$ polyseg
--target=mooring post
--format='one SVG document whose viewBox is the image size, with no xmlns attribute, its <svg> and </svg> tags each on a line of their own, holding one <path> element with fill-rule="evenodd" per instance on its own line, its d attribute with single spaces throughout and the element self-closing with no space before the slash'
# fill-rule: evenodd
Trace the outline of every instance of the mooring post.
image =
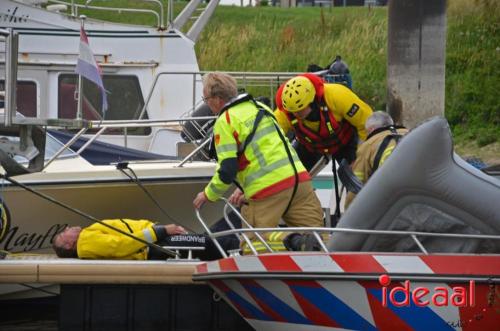
<svg viewBox="0 0 500 331">
<path fill-rule="evenodd" d="M 387 83 L 387 110 L 397 123 L 413 128 L 424 120 L 433 116 L 444 116 L 445 94 L 445 61 L 446 39 L 446 0 L 406 0 L 404 1 L 389 1 L 388 16 L 388 50 Z"/>
</svg>

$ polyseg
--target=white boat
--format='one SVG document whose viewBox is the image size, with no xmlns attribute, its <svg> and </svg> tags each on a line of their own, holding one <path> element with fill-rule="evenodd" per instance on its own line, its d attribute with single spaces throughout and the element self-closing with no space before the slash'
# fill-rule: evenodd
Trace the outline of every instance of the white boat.
<svg viewBox="0 0 500 331">
<path fill-rule="evenodd" d="M 93 121 L 92 128 L 101 128 L 111 123 L 131 121 L 173 121 L 160 126 L 140 125 L 123 127 L 109 127 L 98 135 L 98 140 L 143 151 L 176 157 L 178 150 L 177 143 L 185 142 L 180 135 L 180 124 L 178 120 L 189 115 L 201 104 L 202 87 L 201 78 L 194 47 L 197 37 L 215 9 L 218 1 L 211 1 L 204 9 L 186 35 L 179 30 L 185 23 L 200 1 L 193 1 L 165 28 L 161 22 L 155 27 L 106 22 L 89 18 L 85 20 L 85 27 L 91 48 L 103 72 L 103 80 L 107 93 L 109 108 L 103 116 L 100 97 L 95 87 L 84 82 L 82 120 Z M 10 28 L 19 35 L 19 54 L 17 80 L 17 111 L 29 119 L 77 119 L 77 106 L 75 98 L 78 76 L 74 73 L 77 62 L 81 21 L 78 17 L 11 0 L 0 1 L 0 28 Z M 281 83 L 295 73 L 256 73 L 232 72 L 243 88 L 259 85 L 273 93 Z M 0 43 L 0 78 L 5 71 L 3 54 L 6 43 Z M 162 8 L 158 15 L 162 15 Z"/>
<path fill-rule="evenodd" d="M 67 150 L 52 161 L 62 145 L 48 135 L 43 170 L 13 177 L 17 182 L 82 212 L 73 212 L 3 180 L 1 192 L 3 211 L 0 230 L 0 249 L 11 252 L 40 253 L 50 252 L 52 238 L 67 225 L 86 225 L 92 222 L 81 213 L 100 219 L 121 218 L 148 219 L 162 223 L 179 223 L 194 232 L 203 232 L 197 220 L 191 203 L 196 194 L 203 189 L 214 172 L 215 163 L 198 161 L 182 162 L 180 152 L 183 143 L 180 125 L 201 100 L 201 76 L 194 51 L 194 42 L 178 30 L 175 21 L 166 29 L 116 24 L 88 19 L 85 24 L 91 47 L 102 67 L 110 106 L 103 122 L 100 101 L 90 85 L 84 85 L 83 119 L 77 118 L 74 94 L 77 79 L 74 70 L 78 53 L 80 21 L 75 17 L 14 1 L 0 1 L 0 28 L 11 28 L 19 34 L 19 57 L 17 75 L 17 109 L 24 117 L 16 116 L 12 122 L 16 128 L 30 125 L 57 126 L 107 128 L 91 138 L 116 145 L 168 156 L 174 159 L 147 162 L 139 161 L 128 163 L 144 187 L 157 202 L 152 201 L 140 186 L 114 165 L 92 165 L 77 153 Z M 234 73 L 244 81 L 251 84 L 254 75 L 260 85 L 263 81 L 275 91 L 280 79 L 285 79 L 294 73 L 262 74 Z M 203 210 L 208 223 L 215 222 L 222 214 L 220 204 L 210 204 Z M 7 294 L 12 298 L 19 294 L 26 297 L 43 293 L 39 291 L 20 294 L 25 286 L 2 286 L 0 293 Z M 0 72 L 7 74 L 9 60 L 5 54 Z M 7 43 L 0 43 L 0 54 L 8 53 Z M 91 137 L 85 129 L 78 133 Z M 131 176 L 130 170 L 123 169 Z"/>
<path fill-rule="evenodd" d="M 93 165 L 74 152 L 67 150 L 42 171 L 1 180 L 2 190 L 2 215 L 0 225 L 0 250 L 18 254 L 22 264 L 32 266 L 47 259 L 46 253 L 52 253 L 51 244 L 55 235 L 67 226 L 85 226 L 93 223 L 92 218 L 102 219 L 117 218 L 147 219 L 164 224 L 173 223 L 181 224 L 192 232 L 203 232 L 201 226 L 197 223 L 192 205 L 192 200 L 198 192 L 202 190 L 213 174 L 215 164 L 210 162 L 189 162 L 180 167 L 180 161 L 140 161 L 121 164 L 119 171 L 117 165 Z M 40 280 L 35 276 L 28 279 L 13 277 L 1 259 L 0 280 L 0 300 L 13 300 L 42 297 L 59 294 L 59 285 L 51 280 Z M 47 159 L 63 145 L 48 134 L 45 155 Z M 221 207 L 218 203 L 207 206 L 207 216 L 215 222 L 220 217 Z M 57 201 L 57 204 L 34 194 L 31 190 Z M 10 181 L 16 181 L 29 188 L 29 190 L 13 185 Z M 61 203 L 79 211 L 77 212 L 60 206 Z M 141 186 L 133 179 L 135 175 Z"/>
<path fill-rule="evenodd" d="M 13 119 L 13 123 L 21 125 L 34 124 L 44 125 L 71 124 L 84 127 L 78 134 L 107 143 L 166 156 L 173 160 L 165 162 L 136 162 L 128 164 L 155 198 L 172 217 L 167 217 L 147 196 L 140 188 L 114 166 L 93 166 L 77 155 L 70 152 L 56 161 L 45 159 L 51 164 L 41 172 L 20 176 L 17 180 L 71 206 L 98 218 L 147 218 L 161 222 L 177 222 L 194 231 L 201 230 L 194 218 L 191 202 L 196 193 L 203 189 L 214 171 L 214 162 L 180 162 L 187 153 L 180 151 L 187 145 L 181 137 L 182 125 L 187 117 L 201 101 L 201 77 L 194 49 L 197 34 L 191 30 L 184 34 L 178 30 L 184 18 L 183 12 L 164 29 L 160 20 L 157 27 L 134 26 L 87 19 L 85 25 L 90 45 L 103 71 L 104 86 L 108 91 L 109 109 L 101 121 L 100 99 L 90 84 L 84 84 L 83 118 L 78 119 L 74 95 L 77 77 L 74 72 L 78 54 L 80 21 L 77 17 L 16 1 L 0 1 L 0 28 L 11 28 L 19 37 L 19 51 L 17 71 L 17 111 L 25 117 Z M 82 217 L 34 196 L 28 192 L 5 182 L 2 190 L 5 206 L 10 215 L 4 222 L 0 250 L 29 251 L 48 247 L 53 235 L 65 225 L 86 224 Z M 233 73 L 236 77 L 250 85 L 263 84 L 275 91 L 279 82 L 294 73 Z M 6 73 L 6 58 L 7 43 L 0 43 L 4 65 L 0 67 L 0 73 Z M 215 5 L 215 1 L 204 10 L 206 20 Z M 94 136 L 88 133 L 94 129 L 99 130 Z M 36 218 L 43 212 L 43 221 Z"/>
<path fill-rule="evenodd" d="M 109 108 L 104 118 L 100 105 L 100 100 L 90 83 L 84 85 L 83 119 L 92 120 L 104 120 L 176 119 L 192 110 L 201 97 L 200 76 L 192 73 L 198 73 L 199 69 L 194 48 L 194 42 L 172 25 L 166 28 L 120 24 L 86 19 L 85 27 L 92 50 L 103 71 L 104 86 L 108 91 Z M 74 95 L 77 84 L 77 76 L 74 72 L 78 54 L 80 27 L 81 23 L 78 17 L 15 1 L 0 1 L 1 28 L 11 28 L 19 34 L 18 97 L 18 111 L 28 118 L 55 119 L 61 118 L 76 119 L 76 103 Z M 181 141 L 178 130 L 178 123 L 168 126 L 129 128 L 126 140 L 121 129 L 105 131 L 99 139 L 115 144 L 166 155 L 176 155 L 176 143 Z M 0 49 L 5 48 L 2 42 Z"/>
<path fill-rule="evenodd" d="M 106 114 L 105 121 L 101 121 L 100 101 L 93 93 L 91 86 L 84 86 L 83 119 L 76 118 L 76 102 L 73 96 L 76 85 L 75 66 L 78 54 L 80 20 L 76 17 L 33 5 L 41 1 L 1 1 L 0 6 L 1 28 L 9 28 L 18 35 L 19 53 L 17 71 L 17 110 L 23 117 L 15 116 L 12 122 L 17 128 L 26 125 L 58 125 L 61 120 L 86 126 L 108 126 L 111 118 L 113 127 L 92 137 L 110 143 L 169 156 L 171 160 L 127 163 L 150 195 L 161 205 L 161 210 L 136 183 L 114 165 L 95 166 L 68 149 L 54 161 L 50 158 L 63 146 L 49 135 L 45 155 L 45 165 L 42 171 L 15 177 L 21 183 L 96 218 L 134 218 L 149 219 L 163 223 L 177 222 L 196 232 L 202 229 L 196 224 L 191 201 L 206 184 L 214 172 L 214 162 L 181 162 L 182 157 L 178 153 L 178 143 L 183 142 L 180 136 L 179 119 L 194 108 L 201 96 L 200 80 L 199 70 L 194 50 L 194 42 L 176 28 L 181 23 L 169 21 L 167 29 L 160 20 L 157 27 L 134 26 L 87 19 L 85 26 L 93 51 L 102 68 L 110 106 Z M 2 180 L 2 198 L 5 211 L 0 232 L 0 249 L 12 252 L 41 252 L 49 250 L 52 237 L 66 225 L 88 225 L 87 219 Z M 6 75 L 8 70 L 9 42 L 0 43 L 2 58 L 1 74 Z M 126 129 L 116 128 L 117 119 Z M 32 155 L 42 155 L 36 148 Z M 137 126 L 133 127 L 129 120 L 135 120 Z M 97 119 L 97 123 L 92 124 L 88 121 Z M 4 88 L 10 83 L 4 79 Z"/>
<path fill-rule="evenodd" d="M 215 164 L 207 162 L 190 162 L 179 168 L 179 161 L 129 162 L 128 166 L 137 176 L 144 187 L 161 206 L 161 210 L 148 196 L 143 189 L 125 174 L 133 175 L 130 170 L 124 169 L 125 173 L 118 170 L 116 165 L 107 165 L 95 166 L 73 152 L 67 151 L 41 172 L 12 177 L 17 181 L 41 193 L 49 196 L 67 205 L 99 219 L 120 218 L 150 219 L 164 224 L 179 223 L 196 232 L 202 230 L 196 220 L 192 205 L 192 200 L 198 192 L 202 190 L 213 174 Z M 0 240 L 0 249 L 12 252 L 38 252 L 49 249 L 54 235 L 67 225 L 87 225 L 92 221 L 41 198 L 26 190 L 3 180 L 2 185 L 3 208 L 8 212 L 2 221 L 2 236 Z M 55 145 L 63 146 L 56 140 L 49 136 L 48 145 L 54 150 Z M 211 212 L 220 215 L 220 210 L 216 213 L 216 204 L 212 204 L 215 209 Z"/>
</svg>

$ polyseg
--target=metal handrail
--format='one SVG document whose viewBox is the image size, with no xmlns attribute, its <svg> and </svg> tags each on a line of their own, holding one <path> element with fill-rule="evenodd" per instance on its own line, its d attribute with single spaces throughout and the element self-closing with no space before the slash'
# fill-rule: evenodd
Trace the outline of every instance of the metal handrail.
<svg viewBox="0 0 500 331">
<path fill-rule="evenodd" d="M 154 120 L 150 119 L 144 120 L 108 120 L 96 121 L 98 120 L 88 121 L 91 128 L 100 128 L 104 127 L 111 128 L 136 127 L 156 126 L 160 126 L 173 123 L 177 123 L 187 121 L 206 120 L 215 119 L 217 116 L 204 116 L 200 117 L 188 117 L 169 119 L 158 119 Z"/>
<path fill-rule="evenodd" d="M 86 1 L 86 4 L 77 4 L 73 2 L 69 3 L 65 1 L 57 0 L 47 0 L 50 2 L 70 6 L 71 10 L 71 15 L 77 18 L 78 14 L 78 8 L 82 8 L 95 10 L 114 11 L 119 12 L 117 13 L 126 12 L 146 13 L 153 14 L 156 18 L 158 23 L 158 27 L 164 29 L 163 20 L 163 5 L 157 0 L 144 0 L 142 1 L 154 2 L 160 5 L 161 9 L 161 15 L 155 11 L 150 9 L 141 9 L 125 8 L 111 7 L 91 6 L 87 5 L 93 0 Z"/>
<path fill-rule="evenodd" d="M 244 225 L 250 229 L 254 228 L 244 219 L 244 218 L 235 206 L 234 206 L 225 198 L 220 198 L 225 202 L 224 215 L 227 223 L 231 223 L 232 226 L 232 224 L 229 220 L 229 216 L 228 216 L 226 208 L 228 207 L 232 209 L 232 210 L 240 219 Z M 273 251 L 264 238 L 256 231 L 254 234 L 269 252 L 273 252 Z M 250 246 L 247 246 L 251 249 L 254 254 L 257 254 L 257 252 L 253 246 L 249 238 L 244 235 L 245 242 Z"/>
<path fill-rule="evenodd" d="M 81 128 L 77 134 L 76 134 L 65 144 L 45 163 L 43 168 L 42 170 L 49 166 L 54 160 L 66 150 L 68 150 L 72 144 L 84 134 L 87 130 L 87 128 Z"/>
<path fill-rule="evenodd" d="M 230 203 L 226 203 L 223 210 L 224 216 L 224 218 L 226 222 L 231 229 L 236 230 L 236 229 L 233 224 L 230 220 L 228 212 L 228 208 L 231 208 L 240 219 L 241 221 L 245 221 L 246 224 L 246 222 L 242 216 L 236 208 L 231 204 Z M 245 233 L 242 233 L 241 236 L 248 246 L 252 251 L 255 255 L 257 252 L 251 243 L 250 239 L 248 237 Z"/>
<path fill-rule="evenodd" d="M 254 231 L 252 231 L 259 240 L 265 247 L 268 251 L 272 253 L 273 251 L 262 236 L 247 222 L 235 207 L 225 198 L 221 198 L 225 203 L 225 209 L 228 205 L 241 220 L 248 228 L 248 230 L 254 229 Z M 205 223 L 202 217 L 199 209 L 195 209 L 195 213 L 198 219 L 205 231 L 211 238 L 217 248 L 223 257 L 227 258 L 227 254 L 225 251 L 220 245 L 217 239 L 215 239 L 219 236 L 214 236 L 214 233 L 210 229 Z M 256 256 L 258 253 L 255 248 L 252 244 L 249 238 L 245 234 L 244 239 L 248 246 Z M 233 230 L 230 231 L 238 231 L 234 227 L 230 221 L 226 211 L 224 213 L 225 219 L 228 224 Z M 233 233 L 235 234 L 239 237 L 238 233 Z"/>
<path fill-rule="evenodd" d="M 195 209 L 195 213 L 202 226 L 207 234 L 212 238 L 212 233 L 208 226 L 206 225 L 201 216 L 200 211 L 199 209 Z M 226 258 L 228 257 L 224 249 L 220 246 L 219 242 L 215 239 L 214 238 L 213 242 L 223 257 Z"/>
<path fill-rule="evenodd" d="M 277 88 L 279 84 L 290 78 L 300 74 L 299 72 L 254 72 L 232 71 L 225 71 L 224 73 L 228 74 L 235 78 L 238 81 L 243 81 L 239 86 L 245 88 L 249 86 L 269 86 Z M 196 103 L 196 83 L 201 81 L 201 77 L 205 74 L 209 73 L 211 71 L 181 71 L 171 72 L 163 71 L 157 73 L 149 90 L 142 109 L 138 118 L 141 119 L 145 115 L 147 108 L 161 76 L 166 75 L 191 75 L 193 82 L 193 97 L 192 110 L 194 110 Z M 271 101 L 273 101 L 274 97 L 274 91 L 271 95 Z M 263 82 L 267 82 L 267 85 L 262 84 Z"/>
<path fill-rule="evenodd" d="M 206 145 L 210 143 L 210 139 L 205 139 L 205 141 L 204 141 L 200 144 L 190 153 L 177 165 L 177 167 L 181 167 L 188 161 L 202 150 Z"/>
<path fill-rule="evenodd" d="M 303 233 L 312 232 L 323 252 L 328 252 L 328 250 L 321 239 L 321 236 L 317 233 L 322 233 L 326 232 L 333 233 L 337 232 L 342 233 L 357 233 L 362 234 L 385 235 L 409 236 L 416 241 L 419 248 L 425 255 L 429 254 L 417 236 L 449 238 L 472 239 L 483 239 L 500 240 L 500 235 L 468 234 L 438 233 L 411 231 L 379 230 L 362 229 L 340 228 L 308 227 L 288 227 L 278 228 L 246 228 L 227 230 L 218 232 L 210 233 L 213 238 L 229 235 L 237 235 L 248 232 L 250 233 L 263 232 L 299 232 Z"/>
<path fill-rule="evenodd" d="M 79 155 L 107 129 L 112 128 L 146 127 L 157 126 L 164 126 L 170 123 L 176 123 L 186 121 L 196 121 L 202 119 L 215 119 L 215 116 L 207 116 L 205 117 L 199 117 L 176 119 L 154 120 L 133 120 L 89 121 L 90 125 L 91 126 L 83 128 L 76 134 L 65 144 L 44 164 L 44 169 L 66 150 L 69 150 L 71 145 L 79 138 L 90 128 L 101 129 L 96 133 L 84 144 L 80 148 L 75 154 Z M 209 140 L 208 140 L 199 146 L 179 163 L 180 168 L 203 148 Z"/>
</svg>

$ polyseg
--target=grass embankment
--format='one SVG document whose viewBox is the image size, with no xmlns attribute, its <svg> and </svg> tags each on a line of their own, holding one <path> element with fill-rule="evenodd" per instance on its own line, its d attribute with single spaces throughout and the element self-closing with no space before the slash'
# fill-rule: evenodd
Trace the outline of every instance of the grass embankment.
<svg viewBox="0 0 500 331">
<path fill-rule="evenodd" d="M 386 8 L 376 8 L 370 11 L 365 8 L 298 8 L 286 9 L 266 7 L 254 8 L 219 7 L 214 17 L 203 32 L 196 46 L 200 67 L 204 70 L 301 72 L 306 70 L 308 64 L 314 63 L 324 66 L 330 63 L 336 54 L 341 54 L 349 65 L 353 74 L 354 88 L 361 97 L 375 107 L 381 109 L 385 107 L 386 33 L 387 29 Z"/>
<path fill-rule="evenodd" d="M 386 109 L 387 7 L 370 9 L 364 7 L 342 8 L 295 8 L 291 9 L 220 7 L 202 35 L 196 46 L 200 67 L 204 70 L 267 71 L 304 71 L 309 63 L 328 64 L 336 54 L 341 54 L 349 65 L 352 72 L 355 92 L 376 109 Z M 498 100 L 500 84 L 500 3 L 496 1 L 486 1 L 448 0 L 447 21 L 446 87 L 445 114 L 450 123 L 460 154 L 479 156 L 488 162 L 500 162 L 500 104 Z"/>
<path fill-rule="evenodd" d="M 249 8 L 219 6 L 197 42 L 196 49 L 201 70 L 246 71 L 304 71 L 309 63 L 314 63 L 324 66 L 328 64 L 336 54 L 341 54 L 349 65 L 352 72 L 355 92 L 376 109 L 386 109 L 387 7 L 369 9 L 365 7 L 331 8 L 292 8 L 286 9 L 270 7 Z M 500 105 L 498 101 L 500 82 L 500 2 L 493 0 L 448 0 L 447 16 L 446 93 L 446 114 L 461 152 L 500 161 Z M 131 1 L 114 0 L 110 1 L 96 1 L 91 3 L 110 5 L 121 7 L 134 6 L 145 8 L 154 8 L 154 4 L 142 3 Z M 127 23 L 154 25 L 154 17 L 145 15 L 134 15 Z M 99 18 L 120 21 L 122 16 L 106 12 L 99 12 Z M 183 3 L 176 3 L 176 13 L 181 10 Z M 476 149 L 485 146 L 479 153 Z"/>
</svg>

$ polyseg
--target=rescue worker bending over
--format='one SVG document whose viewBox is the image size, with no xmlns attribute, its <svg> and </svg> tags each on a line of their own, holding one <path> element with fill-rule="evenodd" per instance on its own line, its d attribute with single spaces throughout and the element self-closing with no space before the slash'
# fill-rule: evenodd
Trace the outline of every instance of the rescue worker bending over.
<svg viewBox="0 0 500 331">
<path fill-rule="evenodd" d="M 342 159 L 346 159 L 350 164 L 354 161 L 358 144 L 358 137 L 363 140 L 367 137 L 364 125 L 365 121 L 372 113 L 372 109 L 348 88 L 341 84 L 334 84 L 324 83 L 322 79 L 315 75 L 306 73 L 293 78 L 280 86 L 276 95 L 276 104 L 278 108 L 275 113 L 278 122 L 285 132 L 293 131 L 298 143 L 295 147 L 300 158 L 307 170 L 311 170 L 323 155 L 329 155 L 340 163 Z M 337 221 L 340 217 L 340 196 L 335 162 L 332 163 L 336 203 L 335 217 Z"/>
<path fill-rule="evenodd" d="M 373 174 L 385 161 L 393 151 L 402 136 L 406 134 L 408 130 L 401 126 L 395 126 L 393 121 L 388 113 L 381 111 L 376 111 L 367 120 L 365 125 L 368 135 L 367 139 L 359 148 L 357 152 L 357 157 L 352 166 L 353 173 L 364 185 Z M 345 203 L 346 210 L 356 195 L 349 191 Z"/>
<path fill-rule="evenodd" d="M 303 227 L 316 227 L 323 226 L 323 215 L 319 200 L 313 190 L 310 177 L 277 123 L 270 109 L 264 105 L 255 101 L 249 94 L 243 94 L 238 96 L 236 82 L 234 78 L 226 74 L 216 72 L 206 74 L 203 78 L 203 98 L 214 114 L 218 115 L 213 131 L 213 139 L 218 161 L 215 174 L 203 191 L 198 193 L 193 202 L 194 208 L 200 208 L 205 202 L 218 200 L 234 182 L 242 189 L 234 193 L 241 198 L 243 194 L 247 202 L 243 204 L 241 212 L 246 221 L 254 227 L 277 227 L 281 217 L 288 226 Z"/>
<path fill-rule="evenodd" d="M 103 225 L 99 223 L 95 223 L 82 229 L 80 226 L 68 227 L 54 237 L 53 248 L 58 257 L 66 258 L 99 259 L 144 260 L 148 259 L 155 260 L 164 260 L 168 258 L 167 254 L 153 247 L 148 247 L 143 243 Z M 221 258 L 220 254 L 211 240 L 206 235 L 196 235 L 188 234 L 183 227 L 174 224 L 164 225 L 159 225 L 147 220 L 114 219 L 110 220 L 103 220 L 102 222 L 150 243 L 156 243 L 161 246 L 194 246 L 205 247 L 205 251 L 193 251 L 193 256 L 205 260 L 211 260 Z"/>
<path fill-rule="evenodd" d="M 334 84 L 324 83 L 320 77 L 312 74 L 305 73 L 289 80 L 278 89 L 276 96 L 276 104 L 278 109 L 274 113 L 278 122 L 285 132 L 293 131 L 298 142 L 297 151 L 301 160 L 308 170 L 312 168 L 322 155 L 330 155 L 339 162 L 344 158 L 350 163 L 355 160 L 358 141 L 358 137 L 362 140 L 366 139 L 365 121 L 372 113 L 372 109 L 347 87 L 341 84 Z"/>
</svg>

